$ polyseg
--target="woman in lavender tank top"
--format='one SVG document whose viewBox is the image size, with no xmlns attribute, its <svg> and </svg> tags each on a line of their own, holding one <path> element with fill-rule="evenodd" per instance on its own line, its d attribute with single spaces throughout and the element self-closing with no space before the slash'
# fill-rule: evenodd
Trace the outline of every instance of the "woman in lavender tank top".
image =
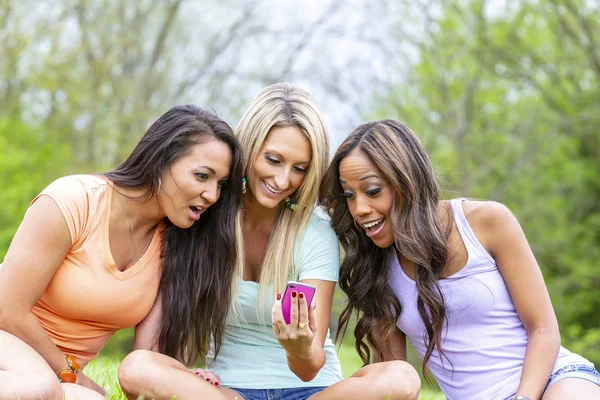
<svg viewBox="0 0 600 400">
<path fill-rule="evenodd" d="M 484 201 L 440 200 L 438 187 L 429 158 L 417 136 L 402 123 L 391 119 L 363 124 L 348 136 L 337 151 L 321 188 L 321 201 L 332 218 L 332 223 L 346 253 L 340 272 L 340 286 L 348 296 L 348 302 L 340 317 L 340 332 L 344 332 L 352 313 L 359 312 L 359 319 L 355 327 L 356 347 L 364 363 L 397 359 L 406 360 L 406 341 L 408 337 L 427 367 L 432 371 L 447 399 L 543 399 L 600 399 L 600 375 L 588 360 L 562 347 L 556 317 L 539 267 L 522 230 L 513 214 L 502 204 Z"/>
</svg>

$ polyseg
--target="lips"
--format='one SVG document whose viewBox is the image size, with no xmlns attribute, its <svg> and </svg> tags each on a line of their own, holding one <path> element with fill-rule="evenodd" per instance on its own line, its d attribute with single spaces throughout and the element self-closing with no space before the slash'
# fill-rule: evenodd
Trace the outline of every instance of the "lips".
<svg viewBox="0 0 600 400">
<path fill-rule="evenodd" d="M 377 236 L 382 230 L 385 224 L 385 218 L 378 218 L 380 219 L 373 220 L 366 222 L 361 223 L 361 225 L 365 231 L 368 237 L 373 238 Z"/>
<path fill-rule="evenodd" d="M 272 195 L 273 196 L 280 196 L 284 192 L 283 190 L 279 191 L 274 188 L 273 186 L 269 185 L 266 181 L 262 180 L 263 186 L 268 194 Z"/>
<path fill-rule="evenodd" d="M 200 206 L 190 206 L 189 209 L 190 211 L 190 215 L 193 220 L 199 220 L 201 215 L 205 210 L 205 208 Z"/>
</svg>

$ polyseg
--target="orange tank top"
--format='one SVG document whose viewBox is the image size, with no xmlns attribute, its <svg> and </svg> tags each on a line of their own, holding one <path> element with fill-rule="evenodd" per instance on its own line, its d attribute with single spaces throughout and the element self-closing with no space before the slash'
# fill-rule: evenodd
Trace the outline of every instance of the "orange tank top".
<svg viewBox="0 0 600 400">
<path fill-rule="evenodd" d="M 61 178 L 51 184 L 33 200 L 32 204 L 41 196 L 48 196 L 56 202 L 66 221 L 72 240 L 71 248 L 41 297 L 33 308 L 33 312 L 58 348 L 65 353 L 75 355 L 84 364 L 95 357 L 106 343 L 117 330 L 136 325 L 148 314 L 156 298 L 160 281 L 161 261 L 161 234 L 163 230 L 163 222 L 159 225 L 147 249 L 140 260 L 125 271 L 118 270 L 111 255 L 108 236 L 113 186 L 106 177 L 92 175 L 78 175 Z"/>
</svg>

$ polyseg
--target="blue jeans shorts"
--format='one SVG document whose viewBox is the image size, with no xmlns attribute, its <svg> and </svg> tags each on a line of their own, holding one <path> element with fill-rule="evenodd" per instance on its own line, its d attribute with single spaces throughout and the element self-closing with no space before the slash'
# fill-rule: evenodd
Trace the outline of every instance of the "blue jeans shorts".
<svg viewBox="0 0 600 400">
<path fill-rule="evenodd" d="M 595 369 L 593 365 L 583 364 L 574 364 L 565 366 L 559 369 L 551 375 L 548 383 L 545 389 L 546 390 L 553 384 L 563 379 L 570 378 L 577 378 L 586 380 L 596 384 L 596 385 L 600 386 L 600 373 Z"/>
<path fill-rule="evenodd" d="M 245 400 L 306 400 L 311 396 L 325 389 L 327 387 L 299 387 L 295 388 L 271 389 L 253 389 L 231 388 L 230 389 L 234 390 L 242 395 Z"/>
</svg>

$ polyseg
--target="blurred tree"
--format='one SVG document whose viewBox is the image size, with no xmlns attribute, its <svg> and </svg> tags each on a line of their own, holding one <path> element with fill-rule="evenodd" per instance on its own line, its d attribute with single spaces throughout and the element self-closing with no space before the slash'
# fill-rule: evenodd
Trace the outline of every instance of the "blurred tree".
<svg viewBox="0 0 600 400">
<path fill-rule="evenodd" d="M 255 23 L 250 15 L 252 3 L 238 10 L 230 1 L 220 5 L 236 11 L 230 22 L 217 31 L 207 29 L 202 37 L 192 39 L 206 51 L 191 58 L 185 53 L 192 38 L 183 28 L 182 0 L 125 2 L 116 0 L 101 2 L 78 0 L 29 4 L 3 0 L 0 4 L 0 34 L 3 57 L 0 62 L 0 103 L 4 113 L 38 123 L 60 134 L 62 140 L 68 143 L 73 151 L 72 170 L 98 171 L 113 167 L 125 157 L 153 119 L 188 95 L 191 87 L 201 80 L 209 81 L 219 75 L 227 75 L 228 71 L 218 67 L 224 64 L 221 57 L 225 51 L 241 42 L 238 30 Z M 207 92 L 220 90 L 216 79 L 204 88 Z"/>
<path fill-rule="evenodd" d="M 590 357 L 596 363 L 600 361 L 600 302 L 600 275 L 597 270 L 597 261 L 600 256 L 600 138 L 597 127 L 600 123 L 600 45 L 597 34 L 600 30 L 600 3 L 596 1 L 574 0 L 552 0 L 544 2 L 528 1 L 513 12 L 513 17 L 497 24 L 496 34 L 490 35 L 489 50 L 493 61 L 506 65 L 506 73 L 515 79 L 527 82 L 539 95 L 544 104 L 558 120 L 552 129 L 569 141 L 568 159 L 561 160 L 568 172 L 563 180 L 555 176 L 547 176 L 554 180 L 553 193 L 559 201 L 565 220 L 560 229 L 548 227 L 555 235 L 544 234 L 539 242 L 544 243 L 543 263 L 553 278 L 550 282 L 552 292 L 560 295 L 557 311 L 563 330 L 563 336 L 572 349 Z M 546 172 L 556 170 L 554 163 L 548 163 Z M 549 235 L 559 240 L 549 241 Z"/>
<path fill-rule="evenodd" d="M 0 158 L 0 168 L 2 187 L 0 191 L 0 236 L 0 263 L 4 257 L 17 227 L 21 221 L 25 209 L 22 205 L 30 202 L 47 183 L 64 172 L 70 155 L 69 147 L 65 144 L 57 143 L 48 132 L 38 127 L 30 126 L 20 121 L 0 118 L 0 147 L 2 156 Z"/>
</svg>

